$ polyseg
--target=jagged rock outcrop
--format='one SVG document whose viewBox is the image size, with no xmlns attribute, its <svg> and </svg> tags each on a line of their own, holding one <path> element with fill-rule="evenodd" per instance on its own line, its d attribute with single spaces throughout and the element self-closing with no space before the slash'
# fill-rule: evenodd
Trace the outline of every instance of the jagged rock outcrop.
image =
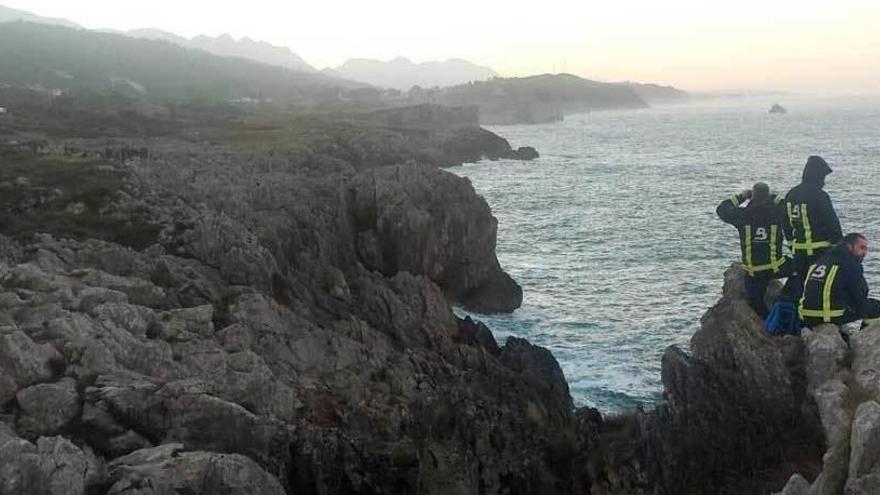
<svg viewBox="0 0 880 495">
<path fill-rule="evenodd" d="M 854 333 L 848 349 L 835 325 L 826 325 L 803 333 L 810 352 L 810 378 L 808 387 L 818 406 L 827 444 L 822 471 L 805 491 L 795 492 L 787 485 L 788 492 L 819 495 L 845 493 L 849 495 L 880 493 L 880 464 L 877 453 L 880 448 L 880 396 L 876 383 L 876 375 L 880 367 L 880 326 L 873 326 Z"/>
<path fill-rule="evenodd" d="M 0 333 L 0 419 L 6 426 L 17 481 L 0 493 L 50 493 L 43 487 L 62 482 L 69 493 L 250 493 L 259 486 L 262 493 L 570 493 L 570 463 L 560 463 L 571 447 L 572 402 L 560 368 L 549 352 L 514 338 L 498 347 L 487 328 L 454 317 L 449 301 L 495 310 L 517 307 L 522 291 L 500 268 L 494 253 L 496 225 L 484 200 L 475 195 L 468 181 L 435 169 L 398 166 L 294 186 L 275 206 L 284 213 L 260 217 L 260 203 L 291 183 L 277 181 L 249 206 L 254 217 L 220 213 L 219 203 L 238 193 L 234 185 L 214 203 L 162 201 L 145 194 L 130 197 L 130 207 L 148 208 L 165 227 L 157 245 L 141 251 L 98 240 L 79 241 L 42 235 L 23 245 L 0 236 L 0 304 L 4 305 Z M 63 470 L 46 470 L 38 447 L 57 437 L 79 464 L 95 466 L 93 475 L 55 481 Z M 136 182 L 143 191 L 160 183 Z"/>
<path fill-rule="evenodd" d="M 853 333 L 848 348 L 837 326 L 827 325 L 803 330 L 801 336 L 769 337 L 763 333 L 760 321 L 743 299 L 741 269 L 734 267 L 725 274 L 724 297 L 703 316 L 701 327 L 691 340 L 690 353 L 673 346 L 664 353 L 662 370 L 665 401 L 650 412 L 603 419 L 590 411 L 578 412 L 579 451 L 594 493 L 678 494 L 683 493 L 775 493 L 791 495 L 880 494 L 880 400 L 875 379 L 880 368 L 880 325 Z"/>
<path fill-rule="evenodd" d="M 510 312 L 522 303 L 522 290 L 500 267 L 495 254 L 497 222 L 491 215 L 484 199 L 475 195 L 469 181 L 447 174 L 402 167 L 373 170 L 356 178 L 351 188 L 351 204 L 357 231 L 357 244 L 360 260 L 367 268 L 391 275 L 401 271 L 425 275 L 439 284 L 453 299 L 462 303 L 465 308 L 481 312 Z"/>
<path fill-rule="evenodd" d="M 734 267 L 725 274 L 724 297 L 702 317 L 700 330 L 692 337 L 689 354 L 677 347 L 670 347 L 663 356 L 662 371 L 665 401 L 650 412 L 605 420 L 594 427 L 600 432 L 589 446 L 601 454 L 586 456 L 591 459 L 590 477 L 593 481 L 593 493 L 641 493 L 645 494 L 714 493 L 766 493 L 781 488 L 794 471 L 799 469 L 811 477 L 817 473 L 824 446 L 819 414 L 807 390 L 807 357 L 804 342 L 797 337 L 770 338 L 763 333 L 760 320 L 748 306 L 741 291 L 742 270 Z"/>
</svg>

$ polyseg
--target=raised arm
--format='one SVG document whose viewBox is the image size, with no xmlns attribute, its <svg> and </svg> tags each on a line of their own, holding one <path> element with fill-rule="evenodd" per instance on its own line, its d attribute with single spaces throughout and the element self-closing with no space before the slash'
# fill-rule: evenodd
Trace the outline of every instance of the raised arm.
<svg viewBox="0 0 880 495">
<path fill-rule="evenodd" d="M 720 219 L 727 223 L 738 227 L 744 224 L 744 209 L 739 207 L 743 202 L 750 197 L 752 191 L 746 190 L 727 199 L 721 202 L 715 210 Z"/>
</svg>

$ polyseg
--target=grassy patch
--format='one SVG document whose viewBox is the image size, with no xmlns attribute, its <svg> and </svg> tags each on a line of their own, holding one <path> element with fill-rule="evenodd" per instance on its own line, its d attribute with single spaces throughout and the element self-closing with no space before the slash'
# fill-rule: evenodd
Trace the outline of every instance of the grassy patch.
<svg viewBox="0 0 880 495">
<path fill-rule="evenodd" d="M 78 239 L 96 238 L 141 248 L 152 243 L 158 231 L 157 227 L 147 223 L 143 217 L 122 218 L 110 212 L 110 205 L 122 184 L 121 172 L 100 161 L 34 157 L 26 154 L 0 156 L 0 232 L 17 239 L 28 240 L 36 233 L 50 233 L 58 237 L 70 237 Z"/>
</svg>

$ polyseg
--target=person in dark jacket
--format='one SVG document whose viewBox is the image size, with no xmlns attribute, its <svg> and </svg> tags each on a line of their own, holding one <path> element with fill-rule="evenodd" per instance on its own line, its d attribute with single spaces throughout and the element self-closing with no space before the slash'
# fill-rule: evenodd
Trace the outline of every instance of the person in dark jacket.
<svg viewBox="0 0 880 495">
<path fill-rule="evenodd" d="M 839 220 L 828 195 L 823 189 L 826 176 L 833 171 L 826 161 L 818 156 L 810 156 L 804 168 L 801 183 L 790 190 L 784 199 L 788 220 L 786 238 L 790 240 L 795 263 L 794 268 L 795 275 L 785 287 L 792 301 L 797 301 L 800 297 L 807 270 L 843 237 Z"/>
<path fill-rule="evenodd" d="M 745 287 L 749 304 L 763 320 L 769 312 L 764 300 L 769 280 L 791 276 L 795 264 L 783 252 L 785 231 L 787 223 L 785 212 L 782 206 L 782 198 L 776 195 L 771 195 L 769 185 L 757 182 L 752 188 L 721 202 L 716 209 L 716 213 L 723 221 L 736 227 L 739 232 L 743 266 L 746 272 L 745 279 Z M 747 207 L 740 206 L 749 199 Z"/>
<path fill-rule="evenodd" d="M 806 327 L 812 327 L 825 323 L 830 323 L 840 325 L 862 319 L 864 325 L 870 320 L 880 317 L 880 301 L 868 298 L 869 289 L 863 274 L 862 262 L 868 250 L 868 241 L 862 234 L 850 233 L 808 270 L 802 296 L 799 305 L 799 314 Z"/>
</svg>

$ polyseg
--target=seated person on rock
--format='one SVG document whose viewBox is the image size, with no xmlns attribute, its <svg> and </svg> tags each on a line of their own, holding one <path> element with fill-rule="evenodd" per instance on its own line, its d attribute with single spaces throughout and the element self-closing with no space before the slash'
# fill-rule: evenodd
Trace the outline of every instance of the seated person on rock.
<svg viewBox="0 0 880 495">
<path fill-rule="evenodd" d="M 868 241 L 862 234 L 851 233 L 846 236 L 812 266 L 808 270 L 799 307 L 800 318 L 808 328 L 827 323 L 839 325 L 863 319 L 863 328 L 880 316 L 880 301 L 868 298 L 869 289 L 863 274 L 862 262 L 868 250 Z"/>
<path fill-rule="evenodd" d="M 785 228 L 788 223 L 781 197 L 770 194 L 769 186 L 764 183 L 756 183 L 751 190 L 746 190 L 720 203 L 715 211 L 723 221 L 736 227 L 739 232 L 743 266 L 746 272 L 745 287 L 749 304 L 763 320 L 769 312 L 765 302 L 766 291 L 770 280 L 791 276 L 794 262 L 783 254 Z M 748 199 L 747 207 L 740 206 Z"/>
</svg>

